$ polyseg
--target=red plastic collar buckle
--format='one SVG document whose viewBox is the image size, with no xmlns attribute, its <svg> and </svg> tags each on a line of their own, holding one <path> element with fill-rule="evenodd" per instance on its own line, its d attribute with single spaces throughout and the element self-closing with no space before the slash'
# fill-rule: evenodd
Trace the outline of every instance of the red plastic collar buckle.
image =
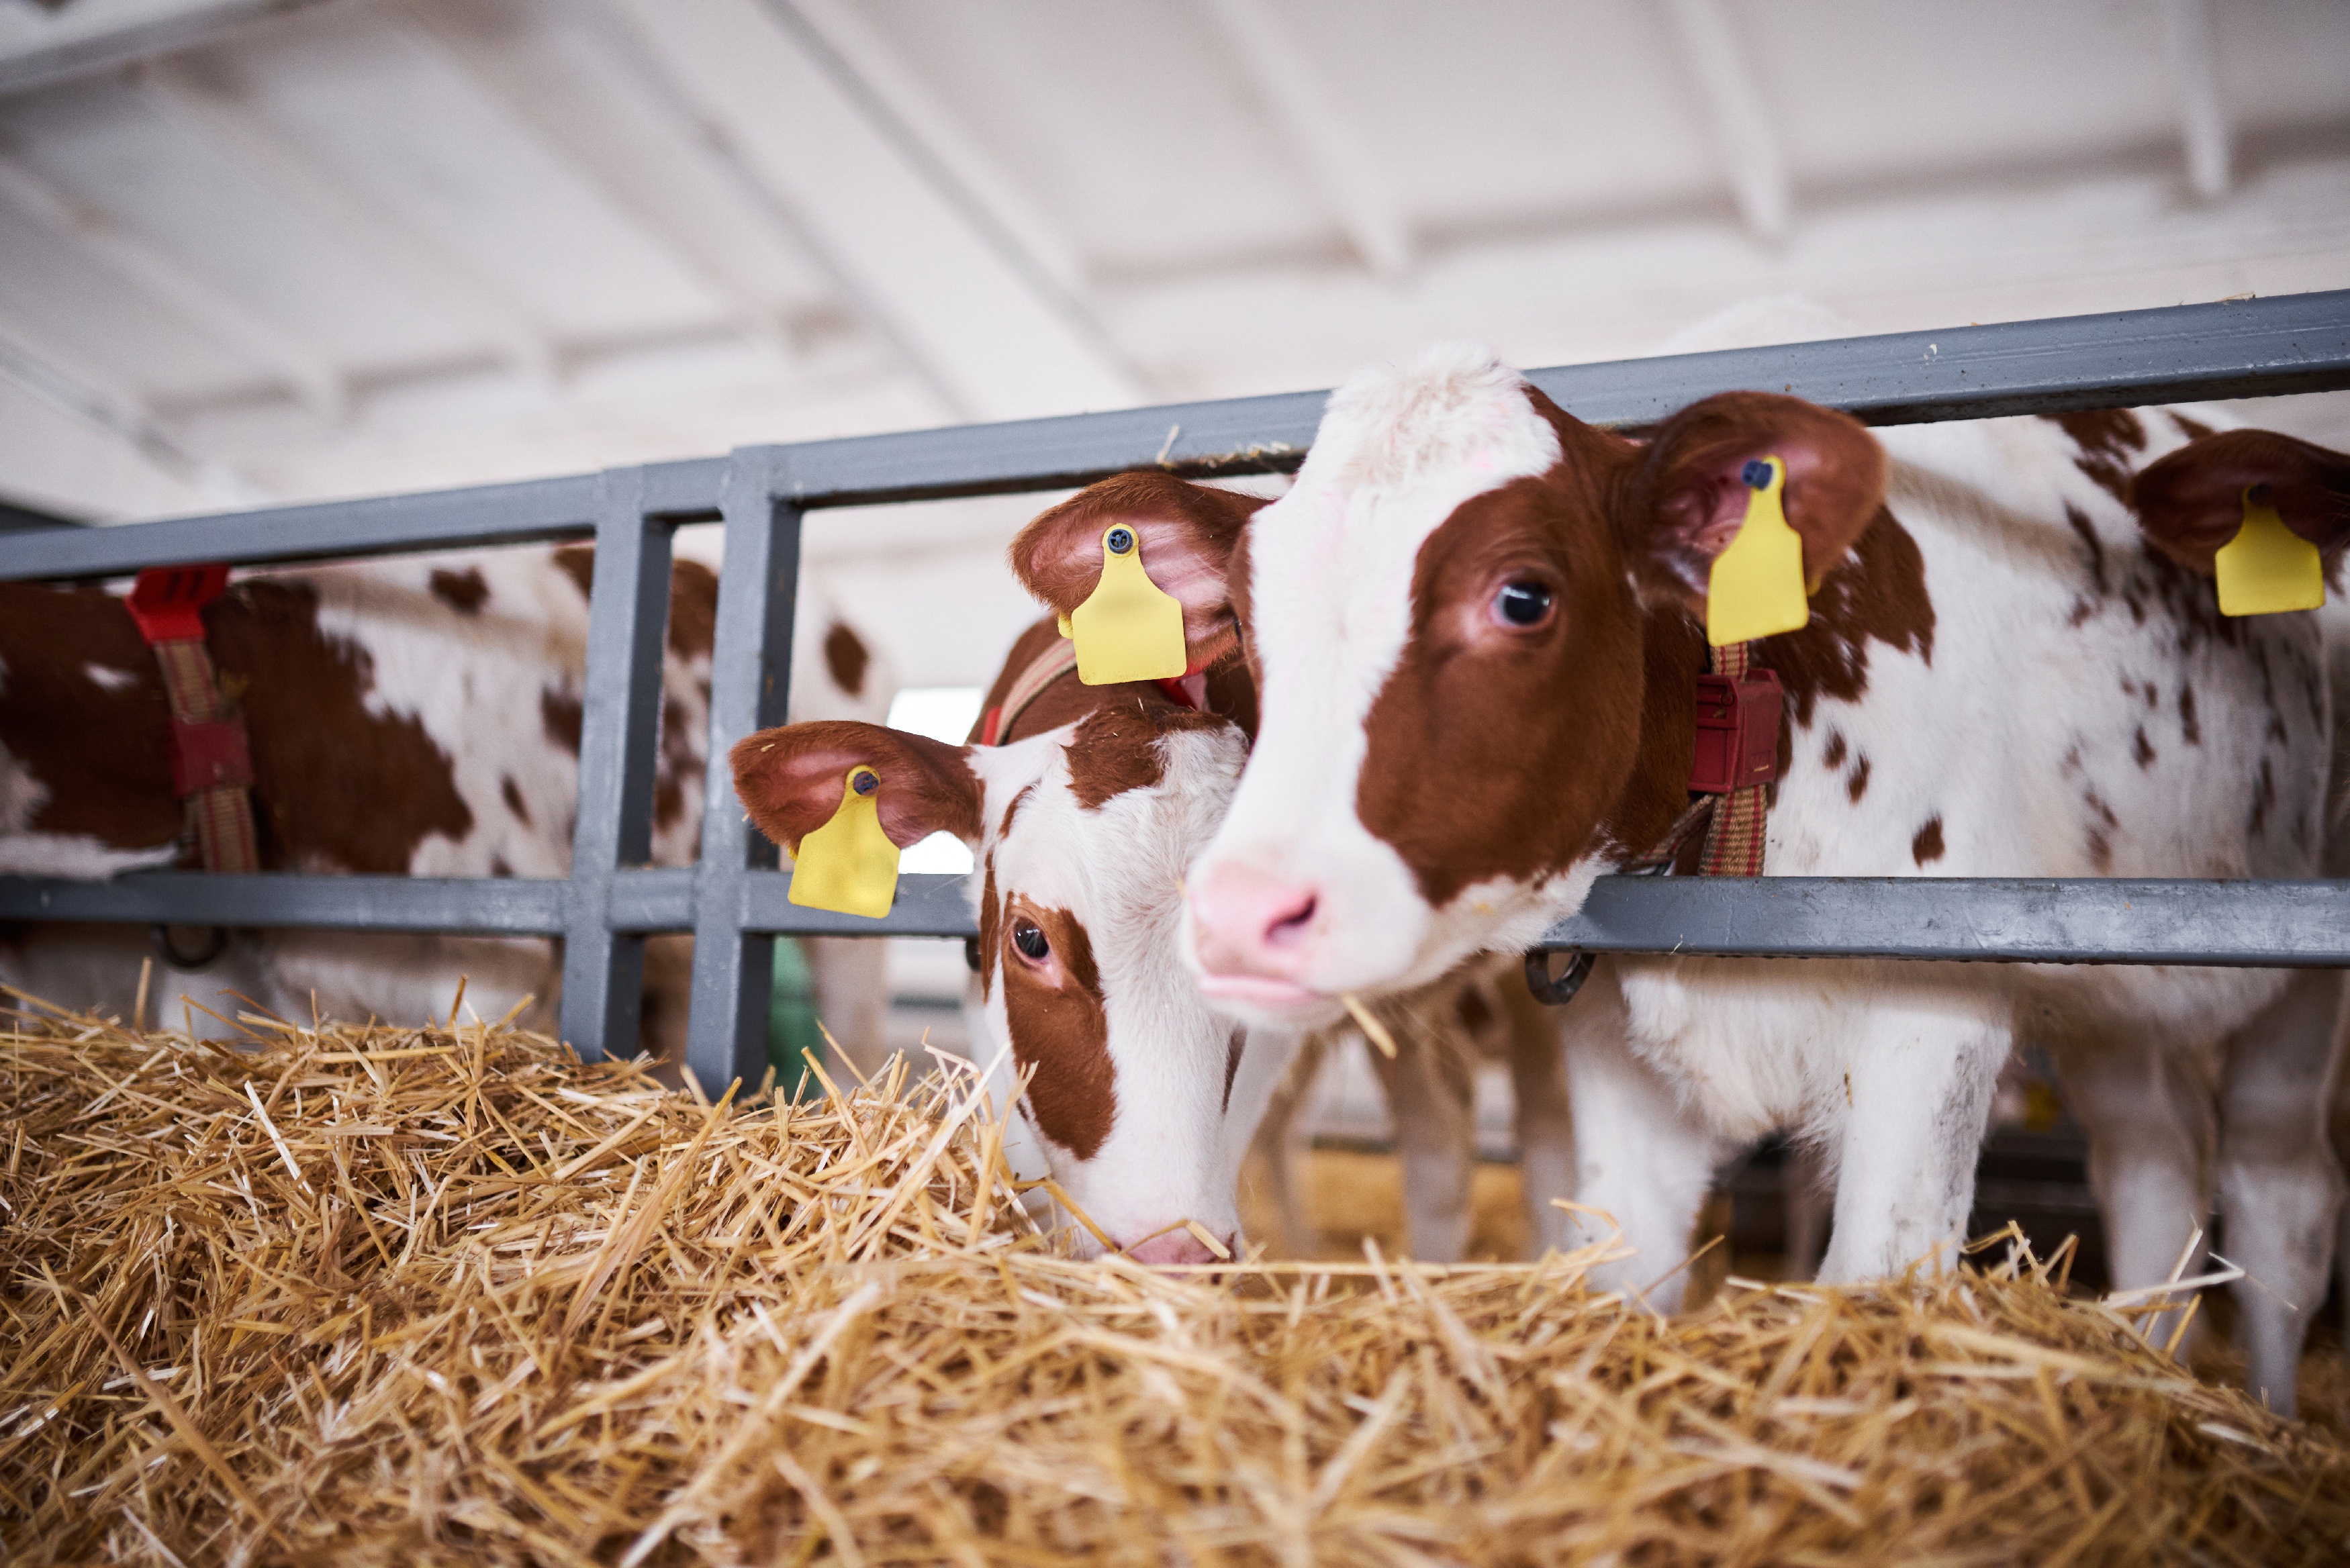
<svg viewBox="0 0 2350 1568">
<path fill-rule="evenodd" d="M 247 730 L 242 717 L 224 721 L 189 722 L 173 718 L 172 760 L 175 794 L 180 799 L 213 787 L 250 789 L 254 782 Z"/>
<path fill-rule="evenodd" d="M 204 639 L 202 610 L 224 592 L 230 568 L 225 563 L 147 569 L 140 573 L 126 605 L 145 642 L 150 646 L 167 641 Z"/>
<path fill-rule="evenodd" d="M 1739 679 L 1713 673 L 1697 677 L 1695 752 L 1689 789 L 1697 793 L 1721 794 L 1774 782 L 1778 775 L 1777 742 L 1784 693 L 1775 671 L 1756 670 Z"/>
</svg>

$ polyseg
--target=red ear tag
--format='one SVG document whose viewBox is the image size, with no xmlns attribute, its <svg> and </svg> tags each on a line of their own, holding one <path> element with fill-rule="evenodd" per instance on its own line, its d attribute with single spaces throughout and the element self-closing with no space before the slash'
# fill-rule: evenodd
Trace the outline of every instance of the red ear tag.
<svg viewBox="0 0 2350 1568">
<path fill-rule="evenodd" d="M 1696 680 L 1695 752 L 1689 788 L 1695 793 L 1723 794 L 1773 782 L 1777 778 L 1777 739 L 1784 695 L 1777 674 L 1770 670 L 1753 670 L 1740 679 L 1720 674 L 1700 674 Z"/>
</svg>

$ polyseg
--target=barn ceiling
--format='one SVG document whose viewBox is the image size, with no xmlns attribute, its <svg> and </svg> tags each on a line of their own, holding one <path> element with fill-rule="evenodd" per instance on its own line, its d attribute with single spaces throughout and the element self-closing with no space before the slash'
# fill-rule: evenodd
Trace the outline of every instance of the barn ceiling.
<svg viewBox="0 0 2350 1568">
<path fill-rule="evenodd" d="M 1480 336 L 1526 364 L 1634 354 L 1685 320 L 1756 293 L 1804 292 L 1879 330 L 2350 285 L 2350 8 L 2338 0 L 0 0 L 0 495 L 87 515 L 117 517 L 525 476 L 776 440 L 1326 384 L 1365 359 L 1441 336 Z"/>
</svg>

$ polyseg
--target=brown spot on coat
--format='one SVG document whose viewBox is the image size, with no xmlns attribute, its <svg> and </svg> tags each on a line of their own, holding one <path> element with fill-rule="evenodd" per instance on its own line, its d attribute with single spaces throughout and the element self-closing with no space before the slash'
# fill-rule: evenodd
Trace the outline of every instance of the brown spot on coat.
<svg viewBox="0 0 2350 1568">
<path fill-rule="evenodd" d="M 2130 502 L 2131 454 L 2143 451 L 2147 441 L 2143 424 L 2134 411 L 2125 409 L 2078 411 L 2039 416 L 2059 425 L 2074 441 L 2079 452 L 2074 463 L 2082 472 L 2126 505 Z"/>
<path fill-rule="evenodd" d="M 1912 851 L 1914 863 L 1921 867 L 1942 857 L 1945 852 L 1945 846 L 1942 818 L 1937 815 L 1929 818 L 1913 837 Z"/>
<path fill-rule="evenodd" d="M 2142 724 L 2135 730 L 2132 756 L 2141 769 L 2148 769 L 2158 754 L 2151 744 Z"/>
<path fill-rule="evenodd" d="M 590 598 L 592 588 L 594 550 L 592 545 L 574 544 L 556 547 L 552 553 L 553 563 L 571 578 L 583 600 Z"/>
<path fill-rule="evenodd" d="M 1872 768 L 1870 760 L 1862 754 L 1856 758 L 1846 784 L 1849 800 L 1856 805 L 1863 799 L 1870 781 Z"/>
<path fill-rule="evenodd" d="M 1065 751 L 1072 793 L 1084 808 L 1097 811 L 1112 798 L 1129 790 L 1155 788 L 1165 774 L 1160 742 L 1165 735 L 1182 730 L 1220 727 L 1228 721 L 1162 701 L 1157 706 L 1139 698 L 1099 705 L 1081 722 Z"/>
<path fill-rule="evenodd" d="M 1232 1091 L 1241 1062 L 1245 1042 L 1245 1029 L 1236 1026 L 1232 1030 L 1228 1042 L 1226 1068 L 1223 1082 L 1222 1103 L 1222 1113 L 1229 1114 Z"/>
<path fill-rule="evenodd" d="M 463 573 L 439 567 L 431 573 L 428 581 L 431 593 L 460 613 L 469 615 L 477 613 L 490 595 L 490 589 L 478 567 L 468 567 Z"/>
<path fill-rule="evenodd" d="M 525 826 L 531 825 L 532 817 L 516 782 L 511 774 L 502 775 L 501 791 L 503 800 L 515 818 Z"/>
<path fill-rule="evenodd" d="M 2064 504 L 2064 512 L 2067 522 L 2083 544 L 2087 556 L 2091 579 L 2097 594 L 2101 596 L 2108 591 L 2106 571 L 2106 563 L 2104 545 L 2085 514 L 2069 502 Z"/>
<path fill-rule="evenodd" d="M 1841 563 L 1828 573 L 1812 599 L 1813 619 L 1802 629 L 1762 639 L 1756 647 L 1757 663 L 1779 673 L 1794 722 L 1807 724 L 1820 697 L 1856 701 L 1867 690 L 1868 644 L 1877 642 L 1931 665 L 1936 616 L 1926 581 L 1922 552 L 1889 510 L 1880 509 Z"/>
<path fill-rule="evenodd" d="M 113 849 L 156 848 L 177 840 L 183 826 L 183 810 L 172 794 L 168 746 L 169 707 L 153 655 L 143 643 L 120 599 L 96 588 L 53 588 L 31 584 L 0 583 L 0 743 L 47 794 L 25 826 L 31 832 L 89 837 Z M 132 680 L 112 691 L 89 680 L 84 671 L 90 663 L 128 671 Z"/>
<path fill-rule="evenodd" d="M 990 846 L 983 857 L 983 896 L 980 903 L 978 943 L 980 955 L 980 977 L 983 999 L 991 994 L 995 973 L 1006 957 L 999 942 L 1001 922 L 993 871 L 993 850 Z"/>
<path fill-rule="evenodd" d="M 1823 766 L 1832 771 L 1840 769 L 1847 754 L 1846 740 L 1840 731 L 1833 731 L 1830 735 L 1822 756 Z"/>
<path fill-rule="evenodd" d="M 1006 1012 L 1015 1064 L 1031 1071 L 1027 1097 L 1040 1132 L 1084 1160 L 1097 1154 L 1114 1125 L 1117 1110 L 1114 1065 L 1108 1051 L 1105 1004 L 1087 931 L 1068 911 L 1031 905 L 1009 897 L 997 931 L 1006 991 Z M 1009 947 L 1011 932 L 1022 919 L 1033 920 L 1043 931 L 1064 976 L 1059 985 L 1049 981 Z"/>
<path fill-rule="evenodd" d="M 671 650 L 680 658 L 690 660 L 708 656 L 713 650 L 717 583 L 715 573 L 698 561 L 680 559 L 672 561 L 669 618 L 665 639 Z"/>
<path fill-rule="evenodd" d="M 2194 691 L 2190 683 L 2182 682 L 2178 695 L 2178 704 L 2185 743 L 2191 745 L 2200 745 L 2199 725 Z"/>
<path fill-rule="evenodd" d="M 551 686 L 541 691 L 542 730 L 549 741 L 575 757 L 579 755 L 582 742 L 583 704 L 578 697 Z"/>
<path fill-rule="evenodd" d="M 868 649 L 854 630 L 836 619 L 829 628 L 823 641 L 823 651 L 828 671 L 838 688 L 851 697 L 861 696 L 871 656 Z"/>
</svg>

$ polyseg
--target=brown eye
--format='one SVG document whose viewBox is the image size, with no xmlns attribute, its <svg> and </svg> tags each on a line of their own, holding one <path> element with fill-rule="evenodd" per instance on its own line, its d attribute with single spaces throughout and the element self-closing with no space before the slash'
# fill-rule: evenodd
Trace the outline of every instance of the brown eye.
<svg viewBox="0 0 2350 1568">
<path fill-rule="evenodd" d="M 1504 585 L 1495 595 L 1492 607 L 1493 616 L 1505 625 L 1520 628 L 1529 628 L 1541 624 L 1551 612 L 1555 597 L 1549 586 L 1534 581 L 1515 581 Z"/>
<path fill-rule="evenodd" d="M 1048 956 L 1050 950 L 1047 940 L 1040 929 L 1033 923 L 1023 922 L 1015 926 L 1013 934 L 1014 944 L 1023 955 L 1032 961 L 1041 961 Z"/>
</svg>

